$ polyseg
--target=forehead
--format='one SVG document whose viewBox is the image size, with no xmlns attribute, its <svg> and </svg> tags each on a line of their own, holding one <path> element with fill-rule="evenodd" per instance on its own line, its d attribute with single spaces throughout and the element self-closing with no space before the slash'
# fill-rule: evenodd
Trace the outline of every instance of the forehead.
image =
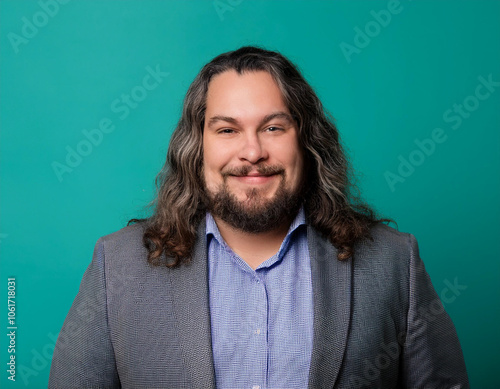
<svg viewBox="0 0 500 389">
<path fill-rule="evenodd" d="M 253 115 L 266 114 L 270 111 L 277 110 L 288 112 L 281 91 L 273 77 L 268 72 L 262 71 L 250 71 L 239 74 L 234 70 L 229 70 L 213 77 L 209 84 L 208 88 L 206 104 L 206 115 L 228 114 L 235 115 Z"/>
</svg>

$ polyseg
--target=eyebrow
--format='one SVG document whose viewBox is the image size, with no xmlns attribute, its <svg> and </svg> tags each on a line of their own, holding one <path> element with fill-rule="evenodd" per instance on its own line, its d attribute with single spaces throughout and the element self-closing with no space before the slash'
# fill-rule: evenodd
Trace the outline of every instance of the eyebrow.
<svg viewBox="0 0 500 389">
<path fill-rule="evenodd" d="M 295 122 L 290 114 L 282 111 L 278 111 L 280 112 L 275 112 L 265 116 L 260 122 L 259 127 L 270 121 L 274 119 L 282 119 L 286 120 L 291 123 Z M 216 122 L 223 121 L 229 123 L 236 124 L 234 125 L 239 125 L 240 123 L 237 119 L 229 116 L 219 115 L 215 115 L 208 120 L 207 126 L 209 127 L 213 126 Z"/>
</svg>

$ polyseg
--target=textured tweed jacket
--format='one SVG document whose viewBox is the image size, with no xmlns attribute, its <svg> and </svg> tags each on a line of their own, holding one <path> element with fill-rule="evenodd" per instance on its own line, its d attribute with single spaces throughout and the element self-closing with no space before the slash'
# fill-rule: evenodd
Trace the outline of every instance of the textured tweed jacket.
<svg viewBox="0 0 500 389">
<path fill-rule="evenodd" d="M 142 243 L 142 225 L 132 225 L 97 241 L 93 259 L 84 275 L 78 294 L 60 332 L 53 356 L 49 384 L 50 388 L 215 388 L 209 311 L 205 227 L 202 222 L 191 263 L 176 269 L 150 266 L 146 260 L 147 253 Z M 398 232 L 386 225 L 379 225 L 372 230 L 373 241 L 368 240 L 358 243 L 354 260 L 338 261 L 336 248 L 309 226 L 307 231 L 311 261 L 314 313 L 313 329 L 314 334 L 309 381 L 309 388 L 469 388 L 462 352 L 455 329 L 443 307 L 420 260 L 416 241 L 413 235 Z"/>
</svg>

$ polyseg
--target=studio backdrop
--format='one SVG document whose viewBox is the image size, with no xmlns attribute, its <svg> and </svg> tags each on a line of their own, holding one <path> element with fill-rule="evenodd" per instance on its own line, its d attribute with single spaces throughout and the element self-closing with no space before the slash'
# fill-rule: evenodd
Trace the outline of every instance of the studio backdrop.
<svg viewBox="0 0 500 389">
<path fill-rule="evenodd" d="M 473 388 L 500 388 L 500 330 L 500 178 L 500 1 L 379 0 L 374 1 L 140 0 L 0 0 L 1 64 L 0 200 L 1 302 L 1 388 L 46 388 L 54 344 L 99 237 L 122 228 L 131 218 L 147 215 L 145 207 L 154 195 L 154 179 L 164 162 L 169 140 L 180 114 L 184 93 L 202 65 L 218 54 L 246 45 L 257 45 L 281 52 L 297 64 L 335 119 L 355 171 L 364 199 L 385 216 L 396 220 L 401 231 L 414 233 L 419 243 L 420 252 L 439 295 L 456 326 Z"/>
</svg>

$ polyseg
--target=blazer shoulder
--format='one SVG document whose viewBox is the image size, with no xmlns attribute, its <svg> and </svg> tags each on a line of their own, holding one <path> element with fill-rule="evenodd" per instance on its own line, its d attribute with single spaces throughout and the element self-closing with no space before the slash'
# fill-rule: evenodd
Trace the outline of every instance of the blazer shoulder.
<svg viewBox="0 0 500 389">
<path fill-rule="evenodd" d="M 371 228 L 369 238 L 365 238 L 358 242 L 355 247 L 354 261 L 361 267 L 367 266 L 372 269 L 377 268 L 387 269 L 388 267 L 396 268 L 400 271 L 407 272 L 407 270 L 402 270 L 408 267 L 412 258 L 418 254 L 418 246 L 415 238 L 412 234 L 399 231 L 394 228 L 382 223 L 378 223 Z"/>
<path fill-rule="evenodd" d="M 119 230 L 103 236 L 101 238 L 102 240 L 111 241 L 113 240 L 118 241 L 130 239 L 138 236 L 141 240 L 145 229 L 146 229 L 146 222 L 143 221 L 129 225 L 119 229 Z"/>
<path fill-rule="evenodd" d="M 384 247 L 388 249 L 398 250 L 404 248 L 405 250 L 416 241 L 414 236 L 410 233 L 402 232 L 386 224 L 379 222 L 373 226 L 370 230 L 370 238 L 362 240 L 361 244 L 368 246 L 379 246 Z"/>
<path fill-rule="evenodd" d="M 138 223 L 129 225 L 113 233 L 104 236 L 99 239 L 96 245 L 96 250 L 101 251 L 106 259 L 107 266 L 138 266 L 143 267 L 147 262 L 147 258 L 148 254 L 143 242 L 143 236 L 146 226 L 145 222 Z"/>
<path fill-rule="evenodd" d="M 119 230 L 107 235 L 101 237 L 99 240 L 104 242 L 108 244 L 112 244 L 133 245 L 138 243 L 142 246 L 142 240 L 145 229 L 145 222 L 138 222 L 140 223 L 131 224 L 124 227 Z"/>
<path fill-rule="evenodd" d="M 381 222 L 378 222 L 371 228 L 370 232 L 374 238 L 376 237 L 380 239 L 408 239 L 409 233 L 402 232 L 391 226 Z"/>
</svg>

